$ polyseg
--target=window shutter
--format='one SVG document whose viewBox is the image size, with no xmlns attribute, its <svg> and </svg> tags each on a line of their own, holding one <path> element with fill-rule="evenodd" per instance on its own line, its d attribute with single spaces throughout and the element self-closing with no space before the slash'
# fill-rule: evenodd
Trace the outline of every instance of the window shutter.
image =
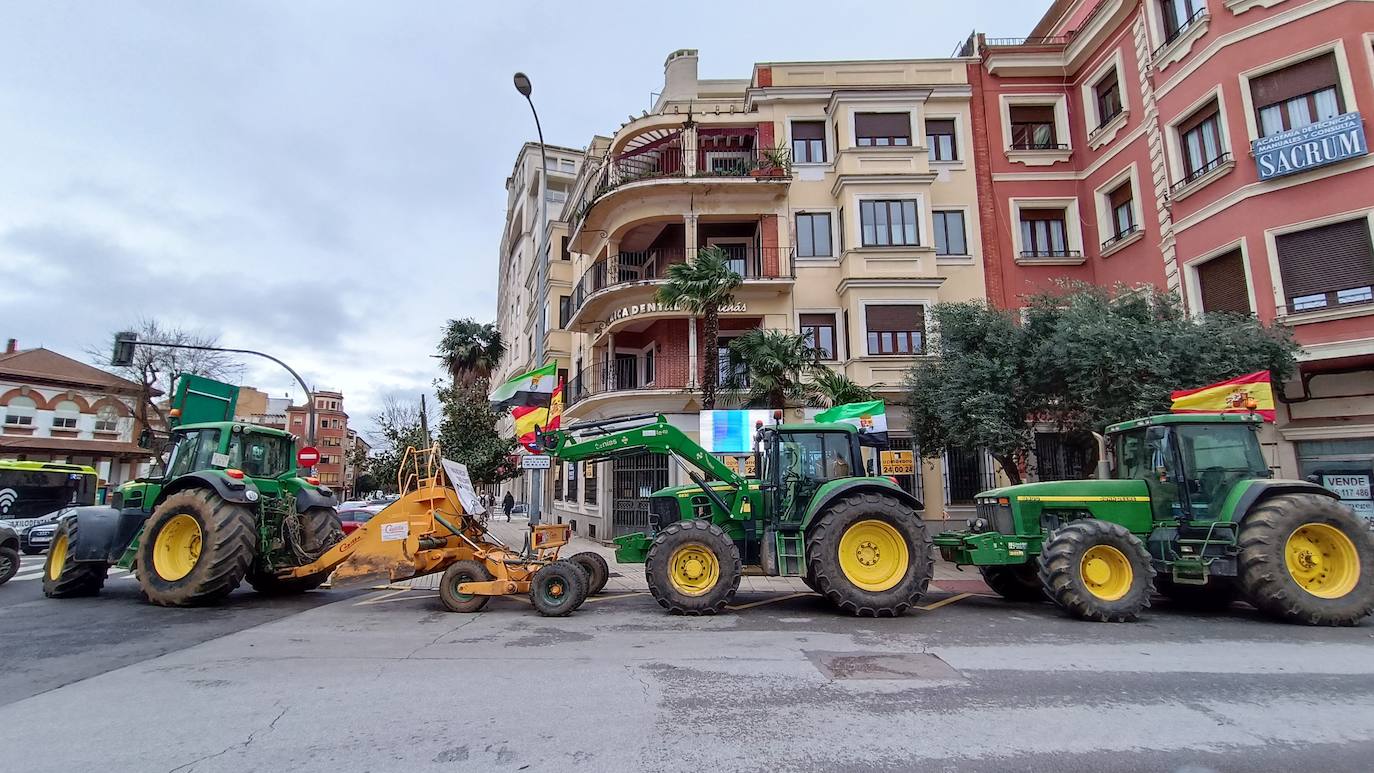
<svg viewBox="0 0 1374 773">
<path fill-rule="evenodd" d="M 1043 220 L 1064 221 L 1066 218 L 1064 209 L 1026 209 L 1024 208 L 1020 210 L 1021 220 L 1026 221 Z"/>
<path fill-rule="evenodd" d="M 1203 263 L 1197 269 L 1198 280 L 1203 310 L 1207 312 L 1228 312 L 1247 315 L 1251 312 L 1242 254 L 1238 249 Z"/>
<path fill-rule="evenodd" d="M 910 137 L 910 115 L 906 113 L 855 113 L 855 129 L 857 137 Z"/>
<path fill-rule="evenodd" d="M 792 136 L 794 140 L 824 140 L 824 135 L 823 122 L 804 121 L 792 122 Z"/>
<path fill-rule="evenodd" d="M 932 119 L 925 122 L 926 132 L 927 135 L 953 135 L 955 132 L 955 121 L 952 119 Z"/>
<path fill-rule="evenodd" d="M 1327 53 L 1251 80 L 1252 98 L 1257 109 L 1325 88 L 1339 85 L 1339 78 L 1334 54 Z"/>
<path fill-rule="evenodd" d="M 867 330 L 871 332 L 887 332 L 924 331 L 924 311 L 921 305 L 870 305 L 865 308 Z"/>
<path fill-rule="evenodd" d="M 1051 123 L 1055 121 L 1054 107 L 1050 105 L 1013 105 L 1010 109 L 1010 122 L 1015 123 Z"/>
<path fill-rule="evenodd" d="M 1275 237 L 1285 294 L 1289 298 L 1333 292 L 1343 289 L 1374 284 L 1374 255 L 1368 223 L 1365 217 Z"/>
<path fill-rule="evenodd" d="M 818 326 L 835 327 L 835 317 L 831 314 L 800 314 L 800 326 Z"/>
<path fill-rule="evenodd" d="M 1216 116 L 1218 111 L 1217 103 L 1214 100 L 1201 107 L 1188 118 L 1182 122 L 1177 127 L 1177 132 L 1181 136 L 1187 133 L 1207 120 Z"/>
<path fill-rule="evenodd" d="M 1129 180 L 1110 192 L 1108 197 L 1112 208 L 1114 209 L 1132 200 L 1132 190 Z"/>
</svg>

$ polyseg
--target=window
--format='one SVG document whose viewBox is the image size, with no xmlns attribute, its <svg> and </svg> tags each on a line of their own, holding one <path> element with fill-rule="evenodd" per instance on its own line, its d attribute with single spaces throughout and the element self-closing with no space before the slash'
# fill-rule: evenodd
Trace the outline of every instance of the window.
<svg viewBox="0 0 1374 773">
<path fill-rule="evenodd" d="M 571 296 L 559 296 L 559 306 L 558 329 L 566 329 L 570 318 L 572 309 Z"/>
<path fill-rule="evenodd" d="M 1050 209 L 1020 209 L 1020 223 L 1022 243 L 1021 256 L 1030 258 L 1063 257 L 1071 256 L 1067 244 L 1066 214 L 1064 209 L 1054 208 Z"/>
<path fill-rule="evenodd" d="M 296 468 L 295 455 L 293 451 L 293 443 L 288 438 L 251 432 L 231 433 L 228 450 L 229 467 L 241 469 L 252 477 L 274 477 L 290 471 Z"/>
<path fill-rule="evenodd" d="M 1214 258 L 1197 266 L 1196 275 L 1202 311 L 1209 313 L 1227 313 L 1248 315 L 1251 311 L 1242 253 L 1239 248 Z"/>
<path fill-rule="evenodd" d="M 1192 181 L 1221 164 L 1224 159 L 1222 148 L 1217 102 L 1213 101 L 1205 105 L 1178 126 L 1185 174 L 1184 183 Z"/>
<path fill-rule="evenodd" d="M 1118 240 L 1134 232 L 1138 226 L 1134 220 L 1133 195 L 1131 181 L 1127 180 L 1107 194 L 1110 211 L 1112 240 Z"/>
<path fill-rule="evenodd" d="M 79 406 L 73 401 L 67 400 L 58 403 L 55 408 L 51 427 L 55 429 L 65 429 L 72 430 L 76 429 L 80 412 Z"/>
<path fill-rule="evenodd" d="M 553 496 L 554 500 L 562 501 L 564 497 L 564 479 L 565 481 L 564 468 L 569 465 L 561 462 L 553 465 L 554 473 Z"/>
<path fill-rule="evenodd" d="M 598 488 L 596 484 L 596 478 L 597 468 L 594 462 L 583 462 L 583 499 L 586 504 L 596 504 Z"/>
<path fill-rule="evenodd" d="M 808 345 L 819 352 L 819 359 L 826 360 L 838 360 L 836 344 L 836 322 L 834 314 L 824 313 L 805 313 L 800 315 L 799 322 L 800 332 Z"/>
<path fill-rule="evenodd" d="M 796 217 L 797 239 L 797 257 L 829 257 L 833 256 L 831 234 L 831 217 L 829 213 L 798 213 Z"/>
<path fill-rule="evenodd" d="M 1055 109 L 1053 105 L 1012 105 L 1009 109 L 1011 132 L 1011 148 L 1019 150 L 1059 149 L 1055 123 Z"/>
<path fill-rule="evenodd" d="M 967 248 L 964 215 L 962 210 L 933 212 L 934 224 L 934 236 L 936 255 L 969 255 Z"/>
<path fill-rule="evenodd" d="M 576 169 L 576 162 L 568 159 L 559 159 L 559 167 L 560 171 L 568 174 L 575 173 Z"/>
<path fill-rule="evenodd" d="M 567 261 L 571 259 L 571 255 L 569 251 L 569 241 L 570 237 L 566 235 L 560 237 L 560 250 L 559 254 L 561 260 Z"/>
<path fill-rule="evenodd" d="M 926 141 L 928 146 L 929 160 L 934 161 L 953 161 L 958 159 L 957 148 L 955 140 L 955 121 L 951 119 L 932 119 L 925 122 Z"/>
<path fill-rule="evenodd" d="M 786 460 L 782 477 L 783 481 L 796 480 L 796 483 L 784 483 L 784 486 L 806 488 L 835 479 L 863 473 L 851 468 L 851 436 L 844 432 L 826 432 L 792 432 L 780 433 L 781 459 Z M 801 493 L 793 491 L 788 494 L 795 497 Z"/>
<path fill-rule="evenodd" d="M 822 163 L 826 161 L 824 123 L 820 121 L 795 121 L 791 123 L 792 139 L 792 158 L 794 163 Z"/>
<path fill-rule="evenodd" d="M 1344 112 L 1343 98 L 1340 92 L 1340 82 L 1334 53 L 1328 53 L 1250 80 L 1251 95 L 1256 108 L 1261 137 L 1304 127 Z"/>
<path fill-rule="evenodd" d="M 29 397 L 19 396 L 11 399 L 7 406 L 5 424 L 9 426 L 32 426 L 37 404 Z"/>
<path fill-rule="evenodd" d="M 547 188 L 545 198 L 548 203 L 565 203 L 568 197 L 567 191 L 553 188 Z"/>
<path fill-rule="evenodd" d="M 571 502 L 575 502 L 578 495 L 577 465 L 569 463 L 566 480 L 566 499 Z"/>
<path fill-rule="evenodd" d="M 924 309 L 922 305 L 911 304 L 907 305 L 867 305 L 865 309 L 868 355 L 911 355 L 924 353 Z"/>
<path fill-rule="evenodd" d="M 856 146 L 909 146 L 911 141 L 910 113 L 856 113 L 854 117 Z"/>
<path fill-rule="evenodd" d="M 1166 43 L 1173 40 L 1195 20 L 1205 9 L 1205 0 L 1161 0 L 1165 38 Z"/>
<path fill-rule="evenodd" d="M 919 237 L 916 218 L 916 202 L 912 200 L 867 200 L 860 202 L 860 209 L 862 232 L 862 242 L 864 246 L 890 246 L 917 245 Z"/>
<path fill-rule="evenodd" d="M 1113 69 L 1094 86 L 1094 90 L 1099 127 L 1106 124 L 1122 112 L 1122 102 L 1117 71 Z"/>
<path fill-rule="evenodd" d="M 102 407 L 98 410 L 93 428 L 95 432 L 116 432 L 118 427 L 118 414 L 115 409 L 107 405 Z"/>
<path fill-rule="evenodd" d="M 1275 242 L 1289 313 L 1295 313 L 1339 306 L 1374 302 L 1374 255 L 1367 218 L 1362 218 L 1277 236 Z"/>
</svg>

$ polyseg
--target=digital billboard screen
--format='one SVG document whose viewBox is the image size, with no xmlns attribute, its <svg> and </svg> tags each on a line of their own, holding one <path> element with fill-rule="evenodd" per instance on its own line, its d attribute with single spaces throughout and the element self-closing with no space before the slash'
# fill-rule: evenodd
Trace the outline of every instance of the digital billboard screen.
<svg viewBox="0 0 1374 773">
<path fill-rule="evenodd" d="M 717 454 L 747 454 L 753 452 L 753 438 L 756 428 L 756 423 L 761 421 L 767 423 L 771 420 L 771 411 L 764 409 L 759 410 L 713 410 L 700 412 L 700 444 L 709 452 Z"/>
</svg>

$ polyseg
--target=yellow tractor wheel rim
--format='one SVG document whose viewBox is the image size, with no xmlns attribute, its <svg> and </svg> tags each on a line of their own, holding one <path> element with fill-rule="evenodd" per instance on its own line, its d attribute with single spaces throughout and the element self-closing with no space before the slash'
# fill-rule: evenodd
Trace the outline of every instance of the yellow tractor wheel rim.
<svg viewBox="0 0 1374 773">
<path fill-rule="evenodd" d="M 874 592 L 886 591 L 897 585 L 906 574 L 909 567 L 910 557 L 906 542 L 899 531 L 889 523 L 877 520 L 864 520 L 851 525 L 841 537 L 838 554 L 841 569 L 851 583 L 864 590 Z"/>
<path fill-rule="evenodd" d="M 1287 539 L 1285 547 L 1285 560 L 1290 575 L 1297 584 L 1309 593 L 1320 598 L 1333 599 L 1343 597 L 1355 588 L 1360 578 L 1359 556 L 1353 541 L 1337 528 L 1321 523 L 1307 523 L 1296 529 Z"/>
<path fill-rule="evenodd" d="M 48 574 L 50 579 L 55 580 L 59 579 L 68 554 L 69 540 L 65 532 L 58 535 L 50 548 L 50 553 L 48 563 Z"/>
<path fill-rule="evenodd" d="M 686 596 L 700 596 L 714 588 L 720 578 L 720 564 L 714 552 L 700 544 L 689 544 L 677 548 L 670 557 L 669 568 L 669 580 L 674 589 Z"/>
<path fill-rule="evenodd" d="M 173 581 L 183 578 L 193 570 L 199 558 L 202 544 L 202 533 L 198 521 L 189 514 L 177 514 L 168 520 L 159 531 L 153 545 L 153 564 L 157 575 L 164 580 Z"/>
<path fill-rule="evenodd" d="M 1093 596 L 1105 601 L 1115 601 L 1125 596 L 1129 591 L 1133 582 L 1134 573 L 1129 561 L 1121 551 L 1109 545 L 1094 545 L 1085 552 L 1080 565 L 1080 576 L 1086 588 Z"/>
</svg>

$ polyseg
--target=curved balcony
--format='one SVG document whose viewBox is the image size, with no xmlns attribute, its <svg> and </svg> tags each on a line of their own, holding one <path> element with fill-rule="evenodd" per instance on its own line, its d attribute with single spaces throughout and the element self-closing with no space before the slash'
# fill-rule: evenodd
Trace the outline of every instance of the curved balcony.
<svg viewBox="0 0 1374 773">
<path fill-rule="evenodd" d="M 588 332 L 599 322 L 606 321 L 608 309 L 619 304 L 636 303 L 651 303 L 670 266 L 692 259 L 698 250 L 675 247 L 666 247 L 634 252 L 621 252 L 598 261 L 585 271 L 573 287 L 568 325 L 571 329 Z M 742 292 L 757 286 L 783 282 L 790 283 L 793 279 L 791 251 L 777 248 L 759 248 L 748 245 L 720 245 L 730 256 L 729 266 L 743 278 Z"/>
<path fill-rule="evenodd" d="M 675 130 L 659 129 L 632 139 L 623 150 L 605 158 L 581 191 L 570 215 L 570 232 L 575 248 L 587 249 L 578 239 L 595 206 L 618 191 L 660 184 L 681 184 L 685 182 L 729 183 L 789 183 L 791 174 L 790 152 L 785 148 L 761 147 L 757 127 L 691 127 Z M 601 230 L 602 223 L 594 222 L 589 228 Z"/>
<path fill-rule="evenodd" d="M 615 393 L 644 392 L 687 392 L 696 389 L 696 379 L 692 377 L 690 358 L 683 356 L 660 356 L 654 357 L 621 357 L 589 366 L 570 377 L 565 388 L 565 406 L 569 407 L 593 397 Z"/>
</svg>

